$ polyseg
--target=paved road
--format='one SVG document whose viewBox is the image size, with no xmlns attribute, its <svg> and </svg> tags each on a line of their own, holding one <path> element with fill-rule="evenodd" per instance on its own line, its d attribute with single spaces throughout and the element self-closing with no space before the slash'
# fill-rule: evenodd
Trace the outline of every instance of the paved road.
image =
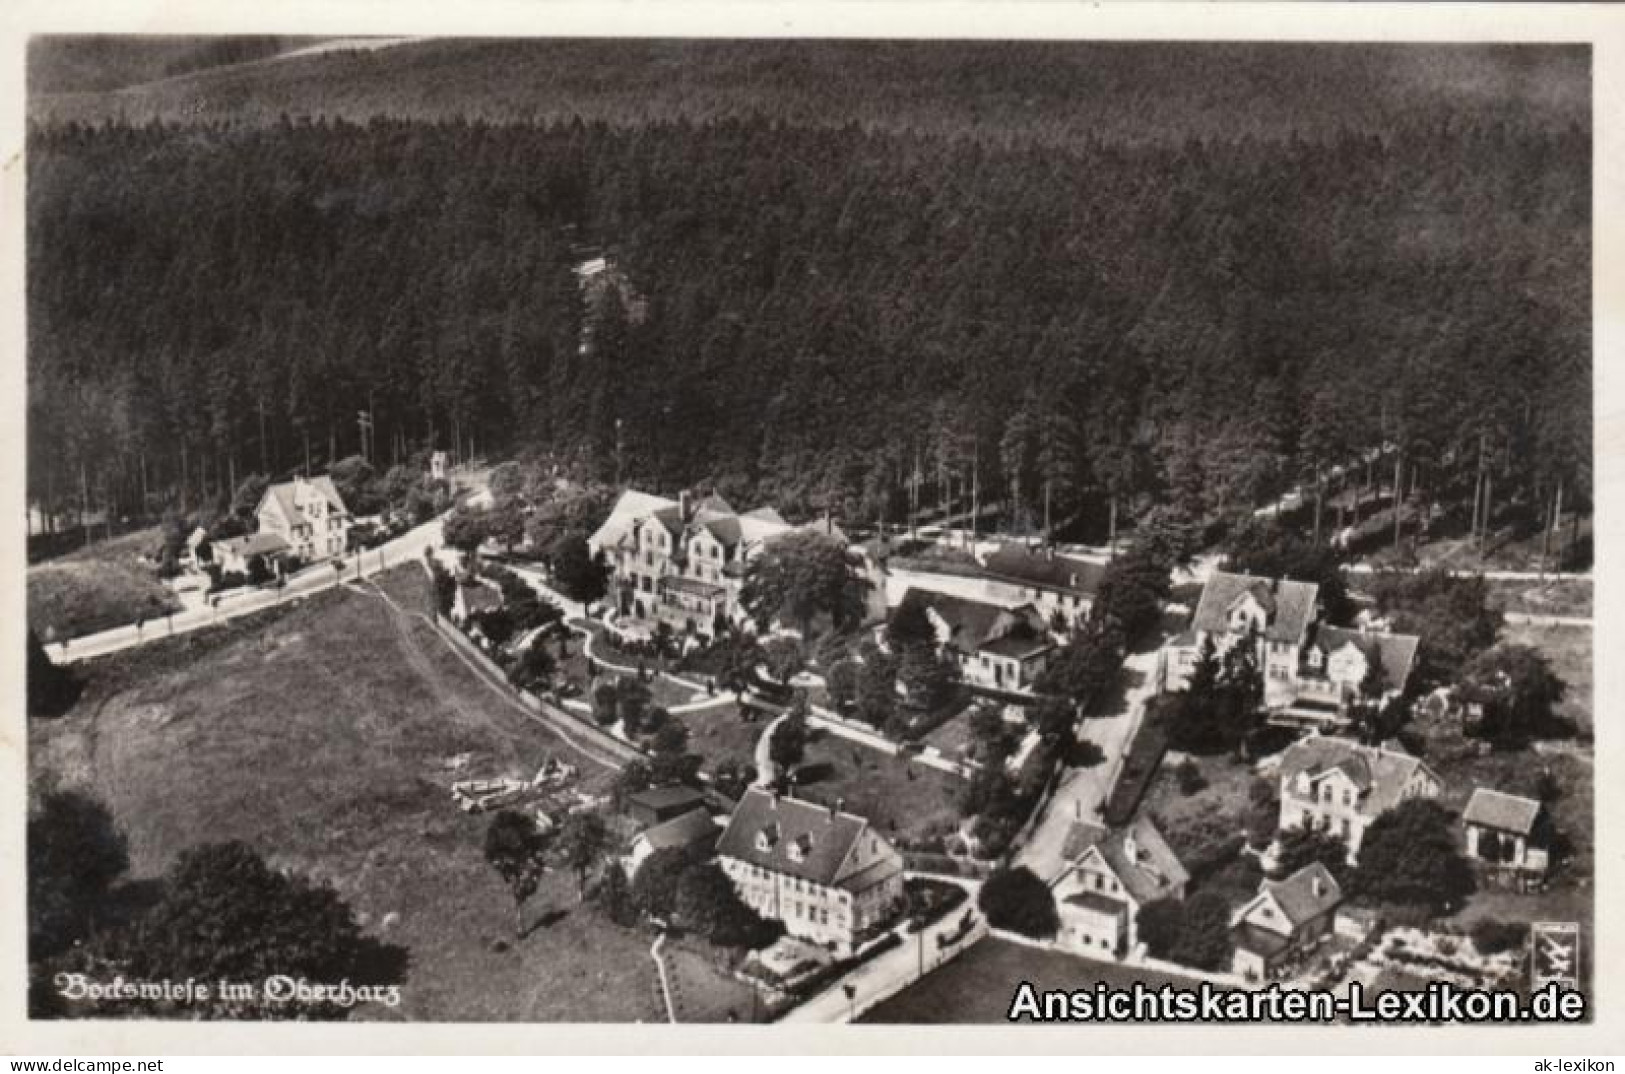
<svg viewBox="0 0 1625 1074">
<path fill-rule="evenodd" d="M 971 947 L 987 934 L 986 921 L 975 907 L 980 882 L 932 876 L 931 878 L 959 884 L 971 894 L 966 903 L 919 933 L 910 935 L 900 926 L 895 931 L 903 938 L 903 943 L 861 965 L 824 991 L 792 1010 L 781 1019 L 781 1023 L 828 1024 L 847 1022 Z M 938 939 L 956 932 L 967 910 L 974 914 L 975 925 L 961 940 L 949 946 L 938 946 Z"/>
<path fill-rule="evenodd" d="M 757 741 L 754 752 L 755 765 L 757 774 L 752 786 L 767 787 L 775 782 L 777 775 L 777 765 L 771 760 L 771 745 L 772 737 L 779 725 L 789 717 L 787 713 L 769 722 L 763 729 Z"/>
<path fill-rule="evenodd" d="M 1106 761 L 1090 768 L 1068 769 L 1033 832 L 1016 856 L 1015 864 L 1026 867 L 1043 879 L 1051 880 L 1059 876 L 1067 864 L 1063 852 L 1072 824 L 1079 819 L 1100 823 L 1099 809 L 1105 802 L 1123 762 L 1123 756 L 1142 718 L 1145 701 L 1156 693 L 1154 679 L 1158 654 L 1157 649 L 1130 653 L 1123 666 L 1129 684 L 1120 707 L 1109 715 L 1091 717 L 1082 721 L 1078 733 L 1079 740 L 1094 742 L 1103 752 Z"/>
<path fill-rule="evenodd" d="M 1589 617 L 1565 616 L 1515 612 L 1504 612 L 1503 617 L 1507 624 L 1559 627 L 1575 627 L 1592 628 L 1593 620 Z"/>
<path fill-rule="evenodd" d="M 1551 582 L 1565 580 L 1593 581 L 1592 572 L 1567 573 L 1552 571 L 1543 572 L 1523 571 L 1454 569 L 1447 572 L 1454 577 L 1483 577 L 1489 580 L 1508 581 L 1536 581 Z M 1366 574 L 1399 572 L 1406 573 L 1420 573 L 1426 567 L 1376 567 L 1369 563 L 1362 562 L 1344 565 L 1347 573 Z"/>
<path fill-rule="evenodd" d="M 355 554 L 342 558 L 343 572 L 335 571 L 330 562 L 313 566 L 293 577 L 284 588 L 253 590 L 226 597 L 216 608 L 200 607 L 178 612 L 168 619 L 154 618 L 139 629 L 133 624 L 49 646 L 52 658 L 59 664 L 84 660 L 135 647 L 163 638 L 207 628 L 354 580 L 358 574 Z M 437 545 L 441 539 L 441 519 L 437 518 L 392 540 L 378 548 L 360 553 L 360 577 L 369 577 L 383 570 L 421 557 L 425 548 Z"/>
</svg>

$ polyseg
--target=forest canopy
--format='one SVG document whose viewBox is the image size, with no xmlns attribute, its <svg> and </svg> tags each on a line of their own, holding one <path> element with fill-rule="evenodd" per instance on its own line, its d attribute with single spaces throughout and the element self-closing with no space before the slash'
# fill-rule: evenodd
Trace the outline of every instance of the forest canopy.
<svg viewBox="0 0 1625 1074">
<path fill-rule="evenodd" d="M 1096 130 L 1014 124 L 1003 141 L 951 133 L 965 86 L 898 107 L 932 122 L 796 122 L 797 111 L 666 115 L 490 121 L 460 117 L 35 123 L 28 136 L 30 498 L 144 512 L 227 493 L 240 475 L 321 467 L 359 450 L 357 411 L 370 411 L 382 465 L 429 444 L 470 452 L 544 451 L 591 475 L 668 490 L 698 483 L 791 512 L 895 518 L 914 474 L 949 492 L 974 482 L 1028 514 L 1100 520 L 1110 506 L 1173 502 L 1202 517 L 1250 506 L 1366 449 L 1395 444 L 1424 496 L 1470 500 L 1486 466 L 1496 473 L 1496 497 L 1590 502 L 1590 120 L 1583 107 L 1554 110 L 1553 93 L 1575 79 L 1572 51 L 1506 49 L 1503 80 L 1335 125 L 1305 106 L 1302 125 L 1260 133 L 1187 104 L 1188 137 L 1134 138 L 1126 121 Z M 1275 116 L 1294 81 L 1315 102 L 1350 88 L 1347 62 L 1317 71 L 1308 57 L 1274 71 L 1255 114 L 1227 88 L 1237 115 Z M 1087 104 L 1149 116 L 1148 89 L 1122 66 Z M 585 295 L 576 267 L 597 253 L 609 256 L 616 285 Z M 1047 82 L 1037 110 L 1054 118 L 1063 100 Z"/>
</svg>

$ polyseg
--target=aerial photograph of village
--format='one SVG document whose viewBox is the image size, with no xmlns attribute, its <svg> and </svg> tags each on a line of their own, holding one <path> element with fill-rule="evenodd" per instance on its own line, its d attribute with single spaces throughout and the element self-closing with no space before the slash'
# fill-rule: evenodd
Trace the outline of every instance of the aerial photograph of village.
<svg viewBox="0 0 1625 1074">
<path fill-rule="evenodd" d="M 1211 984 L 1237 990 L 1590 989 L 1594 916 L 1592 58 L 1588 45 L 55 35 L 29 41 L 26 138 L 27 522 L 27 966 L 29 1018 L 587 1023 L 1006 1023 L 1020 982 L 1051 989 Z"/>
</svg>

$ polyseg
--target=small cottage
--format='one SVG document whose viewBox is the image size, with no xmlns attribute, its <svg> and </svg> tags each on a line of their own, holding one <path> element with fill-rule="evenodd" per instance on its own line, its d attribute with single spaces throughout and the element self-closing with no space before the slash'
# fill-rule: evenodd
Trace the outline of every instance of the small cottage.
<svg viewBox="0 0 1625 1074">
<path fill-rule="evenodd" d="M 1481 787 L 1475 789 L 1462 815 L 1467 855 L 1476 862 L 1493 869 L 1505 870 L 1531 878 L 1545 875 L 1550 860 L 1551 825 L 1545 807 L 1536 800 Z"/>
<path fill-rule="evenodd" d="M 1142 816 L 1124 828 L 1111 832 L 1083 821 L 1074 825 L 1067 844 L 1071 864 L 1053 886 L 1060 919 L 1059 942 L 1081 953 L 1101 957 L 1121 958 L 1138 946 L 1138 913 L 1145 904 L 1165 898 L 1183 899 L 1190 876 L 1154 824 Z"/>
<path fill-rule="evenodd" d="M 1245 905 L 1232 918 L 1231 935 L 1234 947 L 1233 973 L 1258 981 L 1277 977 L 1333 931 L 1336 911 L 1343 893 L 1326 866 L 1316 861 L 1280 881 L 1264 880 L 1257 895 Z"/>
<path fill-rule="evenodd" d="M 704 806 L 704 796 L 701 791 L 687 786 L 656 787 L 631 795 L 627 801 L 627 812 L 637 823 L 647 826 L 658 825 Z"/>
<path fill-rule="evenodd" d="M 625 862 L 628 878 L 634 878 L 645 860 L 659 850 L 684 849 L 708 856 L 714 851 L 722 829 L 704 808 L 696 807 L 674 818 L 644 830 L 634 838 Z"/>
</svg>

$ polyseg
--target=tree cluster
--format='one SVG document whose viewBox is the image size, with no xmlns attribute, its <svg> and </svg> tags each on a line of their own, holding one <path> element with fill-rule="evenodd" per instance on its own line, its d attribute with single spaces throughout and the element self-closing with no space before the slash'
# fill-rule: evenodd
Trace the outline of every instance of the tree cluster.
<svg viewBox="0 0 1625 1074">
<path fill-rule="evenodd" d="M 1236 641 L 1220 656 L 1212 635 L 1204 639 L 1184 690 L 1180 692 L 1167 728 L 1171 747 L 1188 753 L 1207 754 L 1239 750 L 1260 725 L 1264 682 L 1258 663 L 1257 639 L 1250 635 Z"/>
<path fill-rule="evenodd" d="M 1557 122 L 1522 97 L 1445 95 L 1387 117 L 1380 135 L 1331 123 L 1268 139 L 1205 124 L 1206 101 L 1150 119 L 1129 74 L 1107 96 L 1142 122 L 1068 131 L 1062 138 L 962 139 L 941 109 L 918 129 L 828 122 L 828 114 L 654 121 L 525 120 L 493 126 L 463 118 L 275 121 L 237 126 L 43 123 L 28 131 L 29 496 L 56 509 L 81 503 L 152 514 L 151 504 L 231 497 L 242 474 L 321 470 L 361 451 L 380 469 L 434 445 L 464 456 L 533 444 L 589 477 L 668 489 L 700 484 L 793 513 L 898 521 L 919 498 L 964 505 L 974 489 L 1022 519 L 1099 534 L 1163 501 L 1201 522 L 1243 509 L 1368 451 L 1392 445 L 1406 503 L 1585 508 L 1590 492 L 1589 135 L 1583 110 Z M 1268 78 L 1332 98 L 1354 73 L 1278 57 Z M 584 239 L 607 249 L 624 284 L 587 302 L 575 273 Z M 1142 138 L 1146 124 L 1201 130 L 1194 138 Z M 943 78 L 925 96 L 959 93 Z"/>
<path fill-rule="evenodd" d="M 721 868 L 705 854 L 690 848 L 673 847 L 653 851 L 641 864 L 630 886 L 630 904 L 638 915 L 696 931 L 719 946 L 758 948 L 772 944 L 783 932 L 782 924 L 762 917 L 744 903 Z"/>
<path fill-rule="evenodd" d="M 1216 895 L 1199 892 L 1183 900 L 1163 899 L 1150 902 L 1140 909 L 1138 920 L 1138 934 L 1152 957 L 1210 971 L 1226 969 L 1230 964 L 1233 948 L 1229 933 L 1230 910 L 1224 900 Z"/>
<path fill-rule="evenodd" d="M 827 615 L 837 630 L 856 623 L 862 619 L 864 596 L 868 583 L 859 573 L 845 544 L 835 537 L 811 531 L 790 532 L 771 541 L 748 563 L 738 601 L 763 630 L 780 617 L 795 625 L 804 639 L 810 637 L 815 618 Z"/>
<path fill-rule="evenodd" d="M 1052 939 L 1059 928 L 1059 919 L 1052 891 L 1046 883 L 1025 867 L 997 870 L 984 881 L 978 897 L 978 904 L 991 927 L 1005 929 L 1036 939 Z"/>
<path fill-rule="evenodd" d="M 270 975 L 389 989 L 405 978 L 409 952 L 365 935 L 348 903 L 330 886 L 269 865 L 252 847 L 240 842 L 205 844 L 185 850 L 140 899 L 114 886 L 128 865 L 123 838 L 99 803 L 69 791 L 47 794 L 29 823 L 29 936 L 32 967 L 48 976 L 55 969 L 90 971 L 140 980 L 263 982 Z M 276 1000 L 257 988 L 247 999 L 215 993 L 202 1005 L 147 997 L 108 1003 L 77 1004 L 67 1012 L 35 995 L 30 1001 L 43 1016 L 77 1015 L 338 1020 L 354 1009 L 325 998 Z"/>
<path fill-rule="evenodd" d="M 1431 799 L 1410 799 L 1378 816 L 1368 827 L 1361 842 L 1357 865 L 1350 877 L 1350 892 L 1367 901 L 1415 907 L 1437 914 L 1457 909 L 1475 887 L 1472 871 L 1459 846 L 1455 817 Z"/>
<path fill-rule="evenodd" d="M 1420 637 L 1414 678 L 1418 686 L 1426 688 L 1456 684 L 1469 662 L 1496 643 L 1503 621 L 1502 613 L 1491 604 L 1488 583 L 1483 577 L 1458 577 L 1439 567 L 1414 573 L 1400 572 L 1378 574 L 1369 584 L 1379 612 L 1389 619 L 1394 631 Z"/>
<path fill-rule="evenodd" d="M 1469 704 L 1477 706 L 1478 714 L 1469 726 L 1472 733 L 1502 748 L 1519 748 L 1536 738 L 1568 730 L 1558 724 L 1555 709 L 1567 692 L 1566 683 L 1552 671 L 1549 661 L 1540 650 L 1521 644 L 1503 643 L 1474 657 L 1463 670 L 1460 697 Z"/>
</svg>

